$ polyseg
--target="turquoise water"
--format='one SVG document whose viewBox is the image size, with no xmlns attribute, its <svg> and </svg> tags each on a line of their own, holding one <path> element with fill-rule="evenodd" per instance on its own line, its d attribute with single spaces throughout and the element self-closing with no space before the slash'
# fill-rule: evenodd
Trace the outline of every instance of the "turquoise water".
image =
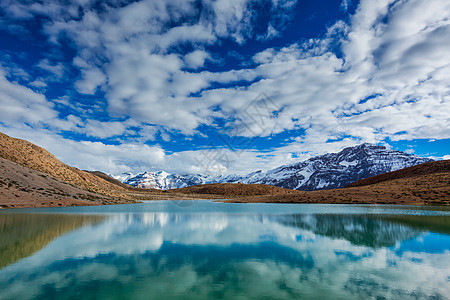
<svg viewBox="0 0 450 300">
<path fill-rule="evenodd" d="M 160 201 L 134 205 L 6 210 L 0 212 L 0 299 L 259 299 L 449 299 L 450 293 L 450 212 L 447 208 L 346 205 L 244 204 L 215 203 L 208 201 L 186 202 Z"/>
</svg>

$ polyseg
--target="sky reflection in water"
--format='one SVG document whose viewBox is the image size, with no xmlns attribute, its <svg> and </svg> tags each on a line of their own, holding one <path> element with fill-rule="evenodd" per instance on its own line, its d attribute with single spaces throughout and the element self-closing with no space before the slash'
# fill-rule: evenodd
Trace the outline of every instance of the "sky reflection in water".
<svg viewBox="0 0 450 300">
<path fill-rule="evenodd" d="M 117 299 L 123 298 L 146 299 L 178 298 L 189 299 L 227 297 L 277 298 L 322 297 L 338 299 L 382 297 L 391 298 L 445 298 L 450 296 L 450 219 L 448 211 L 438 211 L 385 207 L 385 213 L 378 207 L 360 210 L 352 206 L 339 206 L 336 214 L 331 213 L 333 206 L 285 206 L 286 213 L 282 214 L 279 207 L 267 205 L 239 206 L 203 202 L 198 206 L 181 210 L 169 203 L 136 205 L 126 213 L 111 212 L 112 207 L 98 208 L 87 212 L 85 208 L 75 208 L 71 210 L 37 210 L 46 214 L 29 214 L 34 210 L 23 210 L 8 214 L 0 214 L 0 241 L 11 235 L 12 227 L 24 237 L 1 243 L 0 253 L 12 253 L 18 244 L 29 248 L 53 231 L 61 235 L 32 255 L 0 269 L 0 299 L 74 298 Z M 35 224 L 48 225 L 43 229 L 30 233 L 26 228 L 18 229 L 29 225 L 23 218 L 34 218 L 34 228 L 41 228 Z M 65 214 L 47 214 L 53 212 L 65 211 Z"/>
</svg>

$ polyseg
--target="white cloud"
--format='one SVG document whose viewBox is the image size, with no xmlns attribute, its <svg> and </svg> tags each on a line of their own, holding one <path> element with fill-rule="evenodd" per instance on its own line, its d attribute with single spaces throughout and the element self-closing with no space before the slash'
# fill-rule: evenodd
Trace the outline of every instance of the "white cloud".
<svg viewBox="0 0 450 300">
<path fill-rule="evenodd" d="M 109 115 L 126 122 L 101 122 L 92 120 L 84 107 L 78 109 L 79 115 L 60 120 L 52 102 L 46 100 L 44 96 L 7 79 L 4 70 L 0 77 L 0 88 L 2 108 L 2 122 L 13 128 L 20 128 L 21 123 L 42 124 L 57 131 L 70 130 L 92 137 L 105 138 L 123 135 L 132 135 L 136 143 L 163 137 L 172 131 L 190 136 L 196 133 L 200 125 L 213 125 L 214 118 L 222 118 L 232 126 L 246 129 L 238 133 L 243 136 L 267 136 L 296 128 L 305 132 L 291 144 L 269 150 L 270 156 L 257 157 L 260 153 L 251 149 L 243 152 L 246 158 L 229 166 L 219 162 L 218 169 L 230 172 L 246 172 L 261 168 L 266 169 L 295 160 L 289 153 L 295 153 L 306 159 L 308 155 L 338 150 L 359 142 L 380 142 L 387 138 L 393 140 L 450 138 L 450 85 L 448 79 L 450 72 L 450 20 L 450 3 L 438 0 L 422 1 L 362 0 L 349 22 L 339 21 L 330 27 L 323 37 L 265 50 L 255 54 L 249 68 L 222 72 L 198 71 L 215 54 L 202 50 L 222 39 L 230 39 L 242 44 L 255 34 L 252 22 L 255 16 L 246 0 L 203 1 L 205 12 L 201 13 L 194 8 L 194 1 L 141 1 L 123 7 L 107 3 L 101 14 L 85 3 L 85 15 L 79 15 L 76 2 L 66 7 L 50 1 L 47 10 L 39 3 L 28 6 L 11 2 L 4 6 L 10 17 L 29 18 L 36 14 L 48 16 L 53 21 L 45 24 L 44 31 L 55 45 L 62 36 L 71 39 L 78 51 L 72 65 L 82 74 L 74 84 L 78 91 L 85 94 L 95 94 L 99 89 L 105 93 Z M 163 156 L 164 160 L 127 159 L 135 170 L 147 163 L 147 169 L 185 170 L 198 168 L 194 158 L 203 152 L 187 151 Z M 122 153 L 125 146 L 85 144 L 81 147 L 86 153 L 94 146 L 108 154 L 104 161 L 96 162 L 87 154 L 82 168 L 93 167 L 104 170 L 122 170 L 126 160 Z M 259 124 L 241 111 L 262 93 L 268 94 L 279 109 L 277 116 Z M 283 15 L 296 1 L 273 1 L 272 5 L 273 19 L 268 23 L 267 36 L 282 32 Z M 44 59 L 38 66 L 59 76 L 65 72 L 60 64 Z M 178 54 L 172 49 L 187 44 L 194 49 L 187 55 Z M 41 81 L 35 79 L 29 86 L 45 87 Z M 236 87 L 231 85 L 239 81 L 246 81 L 252 84 Z M 145 128 L 137 133 L 130 133 L 130 126 Z M 340 47 L 339 55 L 331 51 L 331 45 Z M 77 109 L 70 101 L 64 103 L 54 102 Z M 135 146 L 148 153 L 147 146 Z M 349 1 L 342 1 L 343 8 L 347 8 Z M 325 142 L 349 137 L 330 144 Z M 178 24 L 169 29 L 167 23 Z M 67 156 L 66 162 L 76 161 Z M 225 84 L 217 89 L 217 83 Z"/>
<path fill-rule="evenodd" d="M 430 238 L 427 233 L 393 221 L 371 218 L 370 223 L 373 228 L 367 227 L 363 218 L 357 215 L 337 217 L 322 215 L 284 216 L 275 212 L 257 216 L 239 213 L 220 214 L 202 213 L 203 205 L 177 209 L 169 201 L 162 204 L 155 203 L 156 208 L 144 208 L 137 213 L 105 215 L 103 220 L 96 219 L 95 226 L 85 226 L 61 236 L 37 253 L 1 270 L 0 277 L 3 282 L 12 282 L 1 292 L 8 298 L 17 298 L 18 294 L 27 298 L 37 295 L 47 286 L 55 286 L 64 291 L 73 281 L 66 278 L 87 278 L 127 284 L 139 296 L 148 297 L 148 290 L 166 292 L 175 288 L 175 294 L 189 294 L 194 289 L 197 298 L 207 298 L 211 292 L 210 288 L 202 289 L 197 287 L 211 286 L 211 281 L 223 280 L 222 274 L 245 274 L 245 279 L 235 285 L 223 298 L 232 298 L 237 290 L 251 298 L 269 297 L 274 298 L 311 297 L 311 295 L 346 298 L 369 298 L 375 295 L 387 298 L 425 297 L 429 295 L 444 297 L 449 293 L 448 273 L 442 269 L 450 263 L 448 250 L 427 251 L 426 247 L 431 240 L 445 241 L 445 236 L 436 234 Z M 253 260 L 248 253 L 234 251 L 233 245 L 262 249 L 269 240 L 271 247 L 281 247 L 275 263 L 272 253 Z M 166 249 L 159 251 L 165 242 L 181 249 L 193 245 L 205 253 L 200 260 L 192 259 L 192 252 L 186 253 L 186 260 L 180 259 L 179 255 Z M 217 259 L 217 252 L 229 253 L 231 259 L 225 259 L 214 274 L 206 277 L 198 267 Z M 123 276 L 118 261 L 132 266 L 136 273 L 142 275 L 139 282 L 131 280 L 129 276 Z M 69 265 L 62 263 L 49 274 L 48 269 L 56 262 L 67 262 L 82 259 L 83 263 Z M 156 266 L 149 259 L 149 254 L 156 259 L 162 258 L 171 268 Z M 150 211 L 166 206 L 177 213 L 157 213 Z M 102 260 L 103 255 L 115 253 L 114 265 L 108 260 Z M 378 247 L 368 246 L 360 241 L 368 239 L 375 242 Z M 423 248 L 412 249 L 408 244 L 420 245 L 427 238 Z M 23 274 L 24 281 L 12 280 L 17 273 Z M 359 242 L 346 240 L 346 236 L 359 237 Z M 334 234 L 337 230 L 329 230 L 337 224 L 341 236 Z M 299 290 L 299 275 L 303 281 Z M 90 224 L 88 215 L 85 224 Z M 321 291 L 318 287 L 324 287 L 325 291 Z M 145 285 L 146 289 L 138 288 Z"/>
<path fill-rule="evenodd" d="M 410 154 L 412 154 L 416 151 L 414 149 L 410 148 L 409 148 L 404 151 L 404 152 Z"/>
<path fill-rule="evenodd" d="M 100 86 L 105 83 L 106 79 L 106 77 L 103 72 L 96 68 L 91 68 L 89 69 L 84 69 L 82 72 L 82 78 L 78 81 L 75 84 L 75 86 L 80 93 L 85 94 L 95 94 L 97 87 Z"/>
<path fill-rule="evenodd" d="M 0 97 L 1 115 L 0 122 L 5 123 L 23 122 L 36 125 L 49 119 L 53 119 L 57 117 L 57 112 L 53 109 L 53 105 L 47 101 L 44 95 L 35 92 L 17 83 L 11 82 L 6 78 L 6 73 L 4 69 L 0 67 Z"/>
<path fill-rule="evenodd" d="M 186 64 L 190 67 L 195 69 L 203 66 L 205 62 L 206 59 L 210 58 L 210 54 L 202 50 L 196 50 L 192 52 L 186 55 L 185 55 L 184 59 Z"/>
<path fill-rule="evenodd" d="M 257 39 L 262 40 L 269 40 L 279 36 L 281 34 L 272 26 L 273 25 L 269 23 L 269 25 L 265 34 L 257 37 Z"/>
<path fill-rule="evenodd" d="M 47 87 L 47 83 L 43 80 L 41 79 L 37 79 L 29 83 L 30 86 L 38 88 L 38 89 L 41 88 L 41 89 Z"/>
<path fill-rule="evenodd" d="M 376 142 L 388 137 L 392 139 L 433 138 L 449 138 L 449 103 L 450 87 L 443 74 L 449 73 L 449 46 L 446 42 L 450 36 L 447 16 L 450 12 L 450 6 L 439 1 L 425 4 L 420 1 L 398 2 L 391 7 L 388 1 L 362 1 L 348 29 L 339 22 L 339 32 L 348 32 L 341 40 L 345 56 L 339 58 L 327 50 L 327 40 L 306 42 L 279 49 L 268 49 L 254 56 L 254 61 L 260 64 L 254 71 L 265 79 L 251 85 L 245 90 L 232 88 L 202 93 L 206 101 L 213 97 L 216 103 L 225 102 L 225 98 L 233 98 L 239 105 L 241 99 L 264 92 L 271 96 L 284 110 L 269 128 L 275 133 L 288 129 L 301 127 L 307 130 L 307 135 L 318 134 L 325 140 L 348 135 L 364 141 Z M 359 101 L 375 94 L 379 95 L 366 101 Z M 246 135 L 253 136 L 250 130 Z M 380 21 L 385 17 L 387 22 Z"/>
<path fill-rule="evenodd" d="M 348 9 L 351 4 L 351 0 L 342 0 L 340 7 L 345 11 L 349 10 Z"/>
<path fill-rule="evenodd" d="M 202 25 L 193 25 L 191 26 L 180 26 L 172 28 L 168 32 L 157 37 L 156 46 L 157 47 L 163 50 L 165 50 L 171 46 L 181 43 L 185 43 L 194 44 L 198 43 L 203 44 L 208 44 L 214 42 L 216 38 L 211 29 L 206 27 Z"/>
<path fill-rule="evenodd" d="M 64 65 L 61 63 L 51 64 L 49 60 L 48 59 L 44 59 L 40 61 L 37 66 L 42 69 L 47 71 L 57 78 L 58 79 L 62 78 L 64 73 Z"/>
<path fill-rule="evenodd" d="M 124 134 L 126 129 L 124 122 L 101 122 L 94 120 L 88 120 L 87 124 L 86 124 L 84 129 L 87 136 L 92 136 L 101 138 L 105 138 Z"/>
<path fill-rule="evenodd" d="M 211 5 L 215 15 L 214 26 L 214 31 L 220 36 L 228 36 L 231 32 L 231 36 L 239 43 L 243 43 L 248 36 L 252 34 L 252 27 L 250 21 L 252 13 L 247 7 L 249 1 L 245 0 L 218 0 L 216 1 L 211 1 L 210 4 Z"/>
<path fill-rule="evenodd" d="M 133 118 L 141 122 L 156 124 L 190 134 L 201 124 L 205 122 L 202 117 L 208 114 L 211 105 L 222 104 L 205 102 L 197 103 L 186 97 L 191 93 L 195 93 L 210 86 L 213 81 L 226 83 L 241 79 L 247 80 L 248 76 L 243 78 L 235 79 L 238 72 L 245 76 L 243 72 L 232 71 L 219 74 L 181 72 L 185 65 L 194 69 L 201 67 L 210 56 L 207 52 L 198 49 L 182 58 L 177 55 L 168 53 L 170 47 L 185 43 L 195 46 L 212 44 L 219 38 L 230 38 L 242 44 L 252 33 L 252 20 L 256 11 L 252 10 L 249 0 L 203 1 L 203 10 L 199 13 L 193 1 L 141 1 L 122 7 L 111 7 L 100 14 L 88 9 L 80 20 L 69 20 L 60 17 L 45 27 L 45 31 L 56 44 L 61 34 L 71 37 L 79 48 L 79 54 L 74 60 L 74 65 L 81 68 L 82 78 L 74 84 L 80 93 L 94 94 L 99 87 L 106 92 L 109 111 L 115 117 Z M 282 15 L 294 5 L 296 1 L 272 1 L 273 17 Z M 198 19 L 192 24 L 181 23 L 167 30 L 167 23 L 175 24 L 181 19 L 186 20 L 190 17 Z M 276 31 L 274 23 L 270 23 L 267 33 L 272 36 Z"/>
</svg>

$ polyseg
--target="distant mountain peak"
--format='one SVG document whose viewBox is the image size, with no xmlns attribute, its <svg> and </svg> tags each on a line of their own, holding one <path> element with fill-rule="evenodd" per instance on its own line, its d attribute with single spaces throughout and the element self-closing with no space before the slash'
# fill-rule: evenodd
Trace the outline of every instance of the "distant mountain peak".
<svg viewBox="0 0 450 300">
<path fill-rule="evenodd" d="M 362 151 L 367 150 L 372 150 L 376 151 L 377 150 L 387 150 L 386 146 L 374 144 L 372 143 L 364 143 L 351 147 L 347 147 L 340 151 L 339 153 L 354 152 Z"/>
<path fill-rule="evenodd" d="M 243 176 L 233 174 L 224 176 L 210 177 L 198 174 L 170 174 L 164 171 L 154 172 L 147 172 L 139 175 L 113 176 L 117 179 L 125 183 L 138 187 L 164 189 L 180 188 L 195 185 L 210 183 L 248 183 L 267 184 L 290 189 L 303 190 L 311 190 L 330 189 L 344 187 L 358 180 L 428 162 L 433 160 L 394 150 L 390 150 L 383 146 L 370 143 L 365 143 L 352 147 L 347 147 L 337 153 L 329 153 L 311 158 L 307 160 L 288 165 L 284 165 L 266 172 L 259 170 Z"/>
<path fill-rule="evenodd" d="M 350 148 L 379 148 L 386 149 L 386 147 L 384 146 L 373 143 L 363 142 L 365 143 L 362 143 L 353 147 L 347 147 Z"/>
</svg>

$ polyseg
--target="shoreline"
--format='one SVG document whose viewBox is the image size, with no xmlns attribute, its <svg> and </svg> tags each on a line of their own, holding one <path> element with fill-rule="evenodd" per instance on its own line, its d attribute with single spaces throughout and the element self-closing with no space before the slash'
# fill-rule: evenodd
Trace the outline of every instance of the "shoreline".
<svg viewBox="0 0 450 300">
<path fill-rule="evenodd" d="M 41 199 L 33 203 L 29 203 L 28 201 L 20 203 L 12 203 L 10 204 L 0 203 L 0 211 L 5 210 L 28 208 L 41 208 L 64 207 L 76 207 L 101 206 L 114 205 L 133 204 L 146 203 L 156 201 L 186 201 L 199 200 L 197 201 L 208 200 L 217 203 L 250 204 L 320 204 L 351 205 L 381 205 L 404 206 L 412 206 L 435 207 L 441 206 L 444 207 L 449 207 L 449 204 L 435 203 L 402 202 L 391 201 L 391 202 L 384 201 L 376 202 L 354 201 L 350 202 L 338 202 L 326 201 L 322 202 L 302 201 L 282 201 L 278 200 L 266 201 L 244 201 L 247 199 L 241 199 L 237 198 L 233 199 L 207 199 L 203 198 L 195 199 L 185 199 L 151 199 L 133 202 L 129 201 L 117 201 L 117 200 L 104 203 L 93 202 L 86 200 L 66 199 L 62 202 L 54 199 Z"/>
<path fill-rule="evenodd" d="M 105 199 L 103 203 L 86 200 L 73 199 L 69 198 L 65 199 L 43 198 L 39 198 L 39 199 L 32 201 L 25 199 L 12 202 L 8 203 L 1 201 L 0 204 L 0 210 L 14 209 L 27 208 L 35 208 L 62 207 L 87 206 L 115 205 L 118 204 L 127 204 L 140 203 L 138 202 L 125 201 L 115 200 L 106 200 Z"/>
</svg>

